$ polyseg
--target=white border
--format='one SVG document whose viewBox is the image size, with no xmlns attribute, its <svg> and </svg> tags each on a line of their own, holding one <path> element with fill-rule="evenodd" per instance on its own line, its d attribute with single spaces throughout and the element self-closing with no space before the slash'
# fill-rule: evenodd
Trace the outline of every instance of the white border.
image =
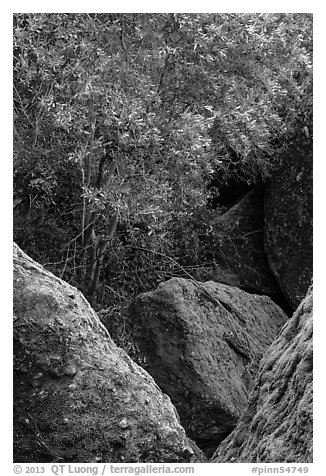
<svg viewBox="0 0 326 476">
<path fill-rule="evenodd" d="M 321 1 L 275 1 L 270 4 L 257 1 L 243 2 L 229 0 L 224 3 L 208 1 L 195 2 L 185 1 L 146 2 L 142 1 L 133 2 L 120 0 L 119 2 L 97 1 L 90 4 L 82 1 L 57 1 L 51 4 L 41 1 L 15 1 L 1 5 L 1 26 L 0 31 L 1 57 L 1 135 L 2 139 L 1 156 L 2 183 L 1 190 L 1 241 L 0 245 L 2 271 L 1 276 L 1 337 L 0 356 L 2 381 L 1 418 L 1 428 L 2 432 L 1 447 L 3 469 L 1 474 L 12 474 L 12 373 L 11 369 L 12 355 L 11 337 L 12 333 L 12 254 L 12 93 L 12 13 L 17 12 L 107 12 L 192 12 L 196 13 L 209 12 L 257 12 L 314 13 L 314 257 L 314 318 L 315 336 L 314 340 L 315 360 L 314 383 L 314 425 L 315 431 L 314 462 L 308 474 L 323 474 L 325 469 L 321 467 L 326 454 L 323 441 L 325 430 L 324 390 L 325 372 L 324 368 L 325 358 L 323 351 L 325 336 L 324 321 L 326 317 L 324 310 L 325 304 L 323 298 L 325 277 L 325 231 L 324 227 L 326 198 L 324 193 L 326 176 L 325 159 L 325 99 L 326 77 L 324 64 L 326 44 L 325 37 L 326 24 L 325 9 Z M 241 475 L 250 474 L 250 464 L 217 465 L 206 464 L 197 466 L 195 474 L 237 474 Z"/>
</svg>

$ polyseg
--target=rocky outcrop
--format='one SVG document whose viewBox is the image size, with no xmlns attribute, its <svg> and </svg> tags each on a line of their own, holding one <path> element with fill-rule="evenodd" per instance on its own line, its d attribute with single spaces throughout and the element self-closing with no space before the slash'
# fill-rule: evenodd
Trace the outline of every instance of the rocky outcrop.
<svg viewBox="0 0 326 476">
<path fill-rule="evenodd" d="M 265 247 L 270 267 L 291 307 L 295 310 L 307 292 L 312 279 L 313 253 L 313 209 L 312 205 L 313 195 L 312 170 L 313 172 L 312 141 L 307 128 L 302 128 L 302 135 L 299 134 L 290 142 L 280 158 L 280 161 L 273 174 L 265 192 Z"/>
<path fill-rule="evenodd" d="M 198 448 L 186 438 L 185 432 L 179 423 L 178 416 L 169 398 L 163 394 L 150 376 L 130 359 L 125 352 L 116 346 L 92 309 L 79 291 L 51 274 L 14 246 L 14 460 L 21 462 L 145 462 L 175 462 L 206 461 Z"/>
<path fill-rule="evenodd" d="M 218 248 L 216 254 L 216 258 L 221 264 L 221 268 L 227 271 L 227 273 L 217 271 L 214 280 L 239 287 L 247 291 L 267 295 L 273 298 L 278 294 L 279 288 L 269 267 L 264 247 L 264 195 L 263 186 L 260 185 L 246 194 L 240 201 L 230 208 L 227 212 L 216 218 L 212 224 L 213 231 L 218 242 Z"/>
<path fill-rule="evenodd" d="M 280 463 L 284 462 L 307 463 L 312 462 L 312 368 L 313 360 L 312 337 L 312 291 L 310 291 L 293 316 L 284 327 L 280 335 L 272 344 L 262 362 L 256 382 L 251 394 L 248 407 L 239 421 L 235 429 L 226 440 L 222 442 L 213 458 L 213 462 L 241 462 Z"/>
<path fill-rule="evenodd" d="M 266 296 L 252 295 L 233 287 L 213 282 L 201 283 L 179 278 L 175 278 L 163 283 L 154 291 L 139 295 L 130 308 L 130 325 L 134 338 L 146 360 L 146 368 L 164 392 L 168 394 L 178 410 L 182 424 L 189 434 L 208 455 L 212 455 L 218 445 L 234 428 L 239 417 L 246 407 L 256 368 L 263 354 L 274 339 L 287 318 L 283 311 Z"/>
</svg>

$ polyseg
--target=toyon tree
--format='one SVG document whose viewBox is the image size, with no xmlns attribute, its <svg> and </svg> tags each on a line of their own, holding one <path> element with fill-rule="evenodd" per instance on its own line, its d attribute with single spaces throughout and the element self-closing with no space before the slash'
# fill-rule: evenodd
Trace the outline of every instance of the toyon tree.
<svg viewBox="0 0 326 476">
<path fill-rule="evenodd" d="M 236 155 L 239 173 L 252 182 L 268 175 L 284 142 L 299 126 L 311 134 L 312 88 L 312 14 L 20 14 L 14 14 L 14 174 L 15 238 L 32 256 L 81 289 L 93 304 L 97 301 L 101 270 L 119 264 L 120 272 L 137 248 L 149 248 L 156 253 L 157 263 L 163 255 L 167 257 L 165 273 L 177 262 L 199 266 L 208 258 L 197 254 L 199 234 L 206 234 L 209 216 L 206 206 L 206 182 L 217 169 L 223 176 Z"/>
</svg>

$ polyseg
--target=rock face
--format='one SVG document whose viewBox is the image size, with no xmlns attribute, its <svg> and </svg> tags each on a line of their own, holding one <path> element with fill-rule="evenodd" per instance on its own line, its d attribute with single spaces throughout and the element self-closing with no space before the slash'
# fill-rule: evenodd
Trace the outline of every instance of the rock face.
<svg viewBox="0 0 326 476">
<path fill-rule="evenodd" d="M 179 423 L 177 414 L 169 398 L 161 392 L 151 377 L 115 345 L 96 315 L 80 292 L 42 268 L 14 245 L 14 460 L 21 462 L 136 462 L 176 462 L 205 461 L 199 449 L 186 438 L 185 432 Z"/>
<path fill-rule="evenodd" d="M 233 287 L 212 282 L 202 283 L 179 278 L 174 278 L 159 285 L 155 291 L 139 295 L 130 308 L 130 325 L 135 340 L 146 358 L 146 368 L 164 392 L 168 394 L 178 410 L 182 424 L 190 436 L 207 455 L 211 456 L 220 442 L 230 433 L 247 404 L 248 394 L 252 384 L 255 371 L 263 354 L 274 339 L 287 318 L 283 311 L 266 296 L 252 295 Z"/>
<path fill-rule="evenodd" d="M 231 278 L 233 277 L 233 282 L 226 282 L 226 284 L 234 285 L 248 291 L 268 295 L 273 298 L 279 292 L 279 288 L 269 267 L 264 246 L 264 195 L 263 186 L 261 185 L 249 192 L 237 203 L 225 213 L 217 218 L 212 224 L 215 235 L 219 238 L 219 246 L 217 259 L 219 258 L 223 267 L 228 271 Z M 217 275 L 214 280 L 224 282 L 223 277 Z"/>
<path fill-rule="evenodd" d="M 281 157 L 280 162 L 271 179 L 265 193 L 265 247 L 270 267 L 291 307 L 293 312 L 306 294 L 312 280 L 313 244 L 313 192 L 312 173 L 313 169 L 312 150 L 312 141 L 307 131 L 295 137 Z"/>
<path fill-rule="evenodd" d="M 226 440 L 222 442 L 213 458 L 213 462 L 251 462 L 280 463 L 284 462 L 307 463 L 312 462 L 312 368 L 313 360 L 312 337 L 312 291 L 310 291 L 293 316 L 284 327 L 280 335 L 273 343 L 262 361 L 255 385 L 251 394 L 248 407 L 239 421 L 235 429 Z"/>
</svg>

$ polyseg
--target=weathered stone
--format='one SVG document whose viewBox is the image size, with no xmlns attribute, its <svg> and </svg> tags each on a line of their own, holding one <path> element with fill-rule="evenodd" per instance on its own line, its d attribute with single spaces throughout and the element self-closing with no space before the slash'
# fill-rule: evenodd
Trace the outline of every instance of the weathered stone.
<svg viewBox="0 0 326 476">
<path fill-rule="evenodd" d="M 262 361 L 256 381 L 250 397 L 248 407 L 240 419 L 235 429 L 226 440 L 222 442 L 213 458 L 213 462 L 251 462 L 280 463 L 284 462 L 307 463 L 312 462 L 312 438 L 313 434 L 312 421 L 312 368 L 313 360 L 312 337 L 312 289 L 271 346 Z"/>
<path fill-rule="evenodd" d="M 302 134 L 297 133 L 294 139 L 290 141 L 282 155 L 279 163 L 273 174 L 265 192 L 265 247 L 270 267 L 277 280 L 282 291 L 294 311 L 306 294 L 311 283 L 313 263 L 313 174 L 312 140 L 306 128 L 302 128 Z"/>
<path fill-rule="evenodd" d="M 14 245 L 14 460 L 21 462 L 122 462 L 176 462 L 205 461 L 205 457 L 195 445 L 186 438 L 185 432 L 179 423 L 178 416 L 169 398 L 162 393 L 151 377 L 114 344 L 103 325 L 80 292 L 42 268 Z"/>
<path fill-rule="evenodd" d="M 261 294 L 268 295 L 272 298 L 278 294 L 279 288 L 269 267 L 264 247 L 264 194 L 263 187 L 261 184 L 248 193 L 237 203 L 224 214 L 216 218 L 212 224 L 213 232 L 218 239 L 218 249 L 216 254 L 216 258 L 221 264 L 221 271 L 217 270 L 213 280 L 220 282 L 225 282 L 225 284 L 235 285 L 245 290 Z M 222 271 L 227 269 L 227 273 Z"/>
<path fill-rule="evenodd" d="M 164 392 L 168 394 L 178 410 L 182 424 L 186 430 L 207 455 L 211 455 L 218 445 L 234 428 L 239 417 L 246 407 L 248 395 L 258 363 L 263 354 L 274 339 L 287 318 L 284 312 L 268 297 L 249 294 L 239 289 L 213 282 L 201 283 L 179 278 L 174 278 L 159 285 L 155 291 L 139 295 L 130 308 L 130 326 L 135 340 L 146 358 L 146 368 Z"/>
</svg>

